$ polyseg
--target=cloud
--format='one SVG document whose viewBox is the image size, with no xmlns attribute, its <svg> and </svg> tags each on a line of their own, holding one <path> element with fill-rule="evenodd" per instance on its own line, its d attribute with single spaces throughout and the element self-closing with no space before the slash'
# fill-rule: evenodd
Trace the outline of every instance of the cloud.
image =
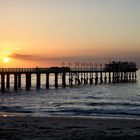
<svg viewBox="0 0 140 140">
<path fill-rule="evenodd" d="M 17 59 L 23 59 L 23 60 L 27 59 L 30 60 L 28 59 L 32 60 L 36 58 L 36 56 L 35 55 L 23 54 L 17 53 L 15 53 L 9 56 L 10 57 Z"/>
<path fill-rule="evenodd" d="M 11 54 L 9 57 L 16 59 L 25 60 L 39 61 L 51 61 L 49 60 L 53 61 L 60 60 L 60 61 L 65 59 L 69 59 L 66 57 L 47 57 L 43 55 L 44 56 L 38 55 L 25 54 L 21 53 L 13 53 L 15 54 Z"/>
</svg>

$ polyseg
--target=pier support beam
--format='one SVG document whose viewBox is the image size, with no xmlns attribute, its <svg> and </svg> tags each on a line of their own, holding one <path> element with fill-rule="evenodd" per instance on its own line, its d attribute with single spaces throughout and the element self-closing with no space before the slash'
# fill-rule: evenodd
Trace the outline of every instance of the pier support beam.
<svg viewBox="0 0 140 140">
<path fill-rule="evenodd" d="M 7 82 L 6 80 L 7 84 L 6 82 L 6 88 L 9 89 L 10 87 L 10 74 L 5 75 L 7 76 Z"/>
<path fill-rule="evenodd" d="M 89 76 L 87 71 L 87 78 L 86 79 L 88 85 Z"/>
<path fill-rule="evenodd" d="M 113 70 L 112 80 L 114 84 L 115 82 L 115 72 Z"/>
<path fill-rule="evenodd" d="M 62 83 L 64 89 L 66 86 L 66 73 L 63 73 L 62 78 Z"/>
<path fill-rule="evenodd" d="M 79 84 L 78 83 L 78 80 L 76 72 L 75 74 L 75 85 Z"/>
<path fill-rule="evenodd" d="M 115 82 L 119 83 L 120 81 L 120 73 L 118 72 L 116 72 L 115 78 Z"/>
<path fill-rule="evenodd" d="M 124 72 L 124 82 L 128 82 L 128 73 L 126 72 Z"/>
<path fill-rule="evenodd" d="M 109 70 L 109 83 L 111 83 L 111 72 Z"/>
<path fill-rule="evenodd" d="M 89 81 L 91 86 L 93 83 L 93 76 L 91 72 L 90 71 L 90 76 Z"/>
<path fill-rule="evenodd" d="M 31 86 L 31 74 L 29 73 L 27 74 L 26 75 L 26 90 L 29 90 Z"/>
<path fill-rule="evenodd" d="M 104 81 L 106 84 L 107 80 L 106 71 L 105 73 Z"/>
<path fill-rule="evenodd" d="M 84 71 L 84 85 L 88 84 L 88 75 L 86 78 L 86 73 Z"/>
<path fill-rule="evenodd" d="M 69 73 L 69 85 L 71 85 L 71 79 L 72 77 L 70 71 Z"/>
<path fill-rule="evenodd" d="M 137 76 L 136 71 L 135 73 L 135 82 L 137 78 Z"/>
<path fill-rule="evenodd" d="M 72 73 L 69 73 L 69 83 L 71 87 L 73 84 L 73 78 Z"/>
<path fill-rule="evenodd" d="M 100 84 L 104 83 L 103 82 L 102 72 L 100 72 Z"/>
<path fill-rule="evenodd" d="M 46 73 L 46 88 L 49 89 L 49 73 Z"/>
<path fill-rule="evenodd" d="M 131 82 L 131 73 L 130 71 L 128 75 L 130 75 L 128 77 L 128 81 Z"/>
<path fill-rule="evenodd" d="M 90 85 L 94 84 L 93 83 L 93 78 L 92 77 L 88 80 L 90 80 Z"/>
<path fill-rule="evenodd" d="M 18 88 L 21 88 L 21 74 L 18 74 Z"/>
<path fill-rule="evenodd" d="M 121 84 L 123 81 L 123 72 L 121 72 Z"/>
<path fill-rule="evenodd" d="M 29 75 L 29 83 L 30 89 L 32 84 L 31 82 L 32 78 L 31 80 L 32 76 L 31 78 L 31 72 Z"/>
<path fill-rule="evenodd" d="M 96 72 L 95 75 L 95 84 L 98 84 L 98 72 Z"/>
<path fill-rule="evenodd" d="M 81 72 L 81 85 L 83 82 L 83 72 Z"/>
<path fill-rule="evenodd" d="M 5 91 L 5 74 L 1 74 L 1 91 Z"/>
<path fill-rule="evenodd" d="M 36 88 L 39 89 L 40 89 L 41 79 L 40 75 L 41 76 L 40 72 L 39 74 L 38 72 L 36 75 Z"/>
<path fill-rule="evenodd" d="M 134 82 L 134 73 L 132 71 L 132 82 Z"/>
<path fill-rule="evenodd" d="M 17 74 L 14 74 L 14 88 L 16 92 L 18 87 L 17 85 L 17 81 L 18 77 Z"/>
<path fill-rule="evenodd" d="M 55 73 L 55 88 L 58 88 L 58 73 Z"/>
</svg>

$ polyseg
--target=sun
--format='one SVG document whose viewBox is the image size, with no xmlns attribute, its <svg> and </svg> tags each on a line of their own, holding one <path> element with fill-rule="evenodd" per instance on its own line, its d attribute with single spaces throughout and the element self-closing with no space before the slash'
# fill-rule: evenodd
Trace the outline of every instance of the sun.
<svg viewBox="0 0 140 140">
<path fill-rule="evenodd" d="M 4 63 L 8 63 L 9 62 L 9 58 L 8 57 L 4 57 L 3 60 Z"/>
</svg>

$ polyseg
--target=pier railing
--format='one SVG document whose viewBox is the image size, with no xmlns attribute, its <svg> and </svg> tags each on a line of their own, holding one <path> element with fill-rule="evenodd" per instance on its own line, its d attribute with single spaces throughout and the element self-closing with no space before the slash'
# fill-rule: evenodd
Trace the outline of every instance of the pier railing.
<svg viewBox="0 0 140 140">
<path fill-rule="evenodd" d="M 32 73 L 41 72 L 39 73 L 50 72 L 50 73 L 53 72 L 51 73 L 56 72 L 79 72 L 77 71 L 82 72 L 91 72 L 100 71 L 98 72 L 102 71 L 106 71 L 102 68 L 69 68 L 61 67 L 59 68 L 0 68 L 0 73 L 22 73 L 26 72 L 24 73 L 28 72 Z"/>
<path fill-rule="evenodd" d="M 82 72 L 95 72 L 98 71 L 96 72 L 105 71 L 105 69 L 103 68 L 71 68 L 70 71 L 75 72 L 73 71 L 79 72 L 77 71 Z"/>
</svg>

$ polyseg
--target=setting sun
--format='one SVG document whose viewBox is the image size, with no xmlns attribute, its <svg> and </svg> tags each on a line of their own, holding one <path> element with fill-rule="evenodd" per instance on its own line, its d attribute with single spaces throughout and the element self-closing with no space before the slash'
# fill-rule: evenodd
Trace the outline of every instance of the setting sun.
<svg viewBox="0 0 140 140">
<path fill-rule="evenodd" d="M 4 63 L 8 63 L 9 62 L 9 58 L 8 57 L 4 57 L 3 60 Z"/>
</svg>

